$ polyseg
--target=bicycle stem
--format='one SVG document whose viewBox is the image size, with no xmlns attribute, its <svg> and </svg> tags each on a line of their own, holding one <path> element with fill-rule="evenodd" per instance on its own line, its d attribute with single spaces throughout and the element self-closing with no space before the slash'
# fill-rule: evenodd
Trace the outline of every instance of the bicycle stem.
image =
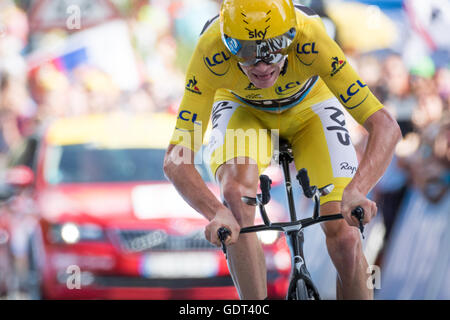
<svg viewBox="0 0 450 320">
<path fill-rule="evenodd" d="M 291 221 L 293 221 L 297 220 L 296 212 L 293 193 L 291 180 L 289 168 L 289 155 L 285 153 L 280 153 L 280 157 L 279 160 L 282 167 L 285 180 L 285 185 L 288 202 L 290 217 L 291 217 Z"/>
</svg>

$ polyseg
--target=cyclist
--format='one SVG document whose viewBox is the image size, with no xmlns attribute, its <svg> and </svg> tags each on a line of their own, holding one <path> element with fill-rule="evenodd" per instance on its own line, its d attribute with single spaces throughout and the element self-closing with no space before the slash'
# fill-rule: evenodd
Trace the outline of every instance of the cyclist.
<svg viewBox="0 0 450 320">
<path fill-rule="evenodd" d="M 210 242 L 220 246 L 216 231 L 223 226 L 232 231 L 227 240 L 229 269 L 241 299 L 264 299 L 267 295 L 265 258 L 256 234 L 239 234 L 240 228 L 254 224 L 255 208 L 243 203 L 240 196 L 255 197 L 259 175 L 270 163 L 271 154 L 279 136 L 291 142 L 296 168 L 307 168 L 312 184 L 321 187 L 332 182 L 336 188 L 321 200 L 321 215 L 342 213 L 345 219 L 323 223 L 328 252 L 337 270 L 337 299 L 372 299 L 374 294 L 366 285 L 368 264 L 363 254 L 357 219 L 351 216 L 351 210 L 360 205 L 365 211 L 364 223 L 368 223 L 377 213 L 376 204 L 365 197 L 385 171 L 393 155 L 394 148 L 401 136 L 398 124 L 371 92 L 346 59 L 341 49 L 327 34 L 321 19 L 309 7 L 293 5 L 292 0 L 224 0 L 219 15 L 206 23 L 187 70 L 186 89 L 180 108 L 175 130 L 166 154 L 164 169 L 166 175 L 189 204 L 210 221 L 204 232 Z M 207 153 L 210 158 L 211 169 L 220 185 L 223 202 L 219 201 L 206 186 L 194 166 L 194 154 L 200 149 L 210 117 L 212 126 Z M 365 152 L 359 165 L 345 123 L 344 108 L 369 132 L 369 138 Z M 244 136 L 250 143 L 234 143 Z"/>
</svg>

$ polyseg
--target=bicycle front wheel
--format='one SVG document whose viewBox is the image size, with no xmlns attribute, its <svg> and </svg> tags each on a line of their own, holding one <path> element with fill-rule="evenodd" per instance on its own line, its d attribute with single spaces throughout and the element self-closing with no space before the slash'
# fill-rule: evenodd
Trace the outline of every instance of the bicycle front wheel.
<svg viewBox="0 0 450 320">
<path fill-rule="evenodd" d="M 310 300 L 310 295 L 309 297 L 308 289 L 304 280 L 302 279 L 300 279 L 297 281 L 295 294 L 296 296 L 296 300 Z"/>
</svg>

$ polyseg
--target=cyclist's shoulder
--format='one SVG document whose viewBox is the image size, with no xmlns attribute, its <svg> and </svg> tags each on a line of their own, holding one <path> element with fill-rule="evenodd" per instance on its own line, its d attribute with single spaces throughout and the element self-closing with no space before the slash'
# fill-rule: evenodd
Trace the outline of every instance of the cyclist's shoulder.
<svg viewBox="0 0 450 320">
<path fill-rule="evenodd" d="M 295 5 L 296 17 L 297 23 L 297 27 L 299 35 L 296 39 L 303 39 L 316 38 L 318 34 L 319 34 L 325 30 L 323 23 L 320 16 L 316 12 L 310 8 L 302 5 Z"/>
<path fill-rule="evenodd" d="M 314 10 L 306 6 L 298 4 L 295 4 L 294 7 L 295 7 L 296 15 L 296 16 L 298 20 L 300 15 L 302 17 L 305 19 L 318 18 L 319 16 Z"/>
<path fill-rule="evenodd" d="M 209 75 L 223 78 L 226 75 L 230 74 L 232 56 L 225 46 L 221 39 L 220 26 L 218 15 L 217 15 L 206 22 L 201 33 L 194 52 L 193 54 L 193 58 L 201 63 L 203 69 L 203 64 L 207 69 L 206 71 Z"/>
<path fill-rule="evenodd" d="M 197 47 L 202 53 L 206 53 L 215 51 L 223 49 L 226 49 L 222 41 L 221 36 L 220 30 L 219 15 L 217 15 L 207 20 L 203 27 L 201 32 L 197 43 Z"/>
</svg>

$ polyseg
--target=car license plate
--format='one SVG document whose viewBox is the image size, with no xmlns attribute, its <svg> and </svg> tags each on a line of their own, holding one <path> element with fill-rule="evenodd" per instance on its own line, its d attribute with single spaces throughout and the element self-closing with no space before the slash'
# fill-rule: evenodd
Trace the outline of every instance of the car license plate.
<svg viewBox="0 0 450 320">
<path fill-rule="evenodd" d="M 143 256 L 141 267 L 141 275 L 148 278 L 194 278 L 211 277 L 216 275 L 218 270 L 218 260 L 215 252 L 154 252 Z"/>
</svg>

